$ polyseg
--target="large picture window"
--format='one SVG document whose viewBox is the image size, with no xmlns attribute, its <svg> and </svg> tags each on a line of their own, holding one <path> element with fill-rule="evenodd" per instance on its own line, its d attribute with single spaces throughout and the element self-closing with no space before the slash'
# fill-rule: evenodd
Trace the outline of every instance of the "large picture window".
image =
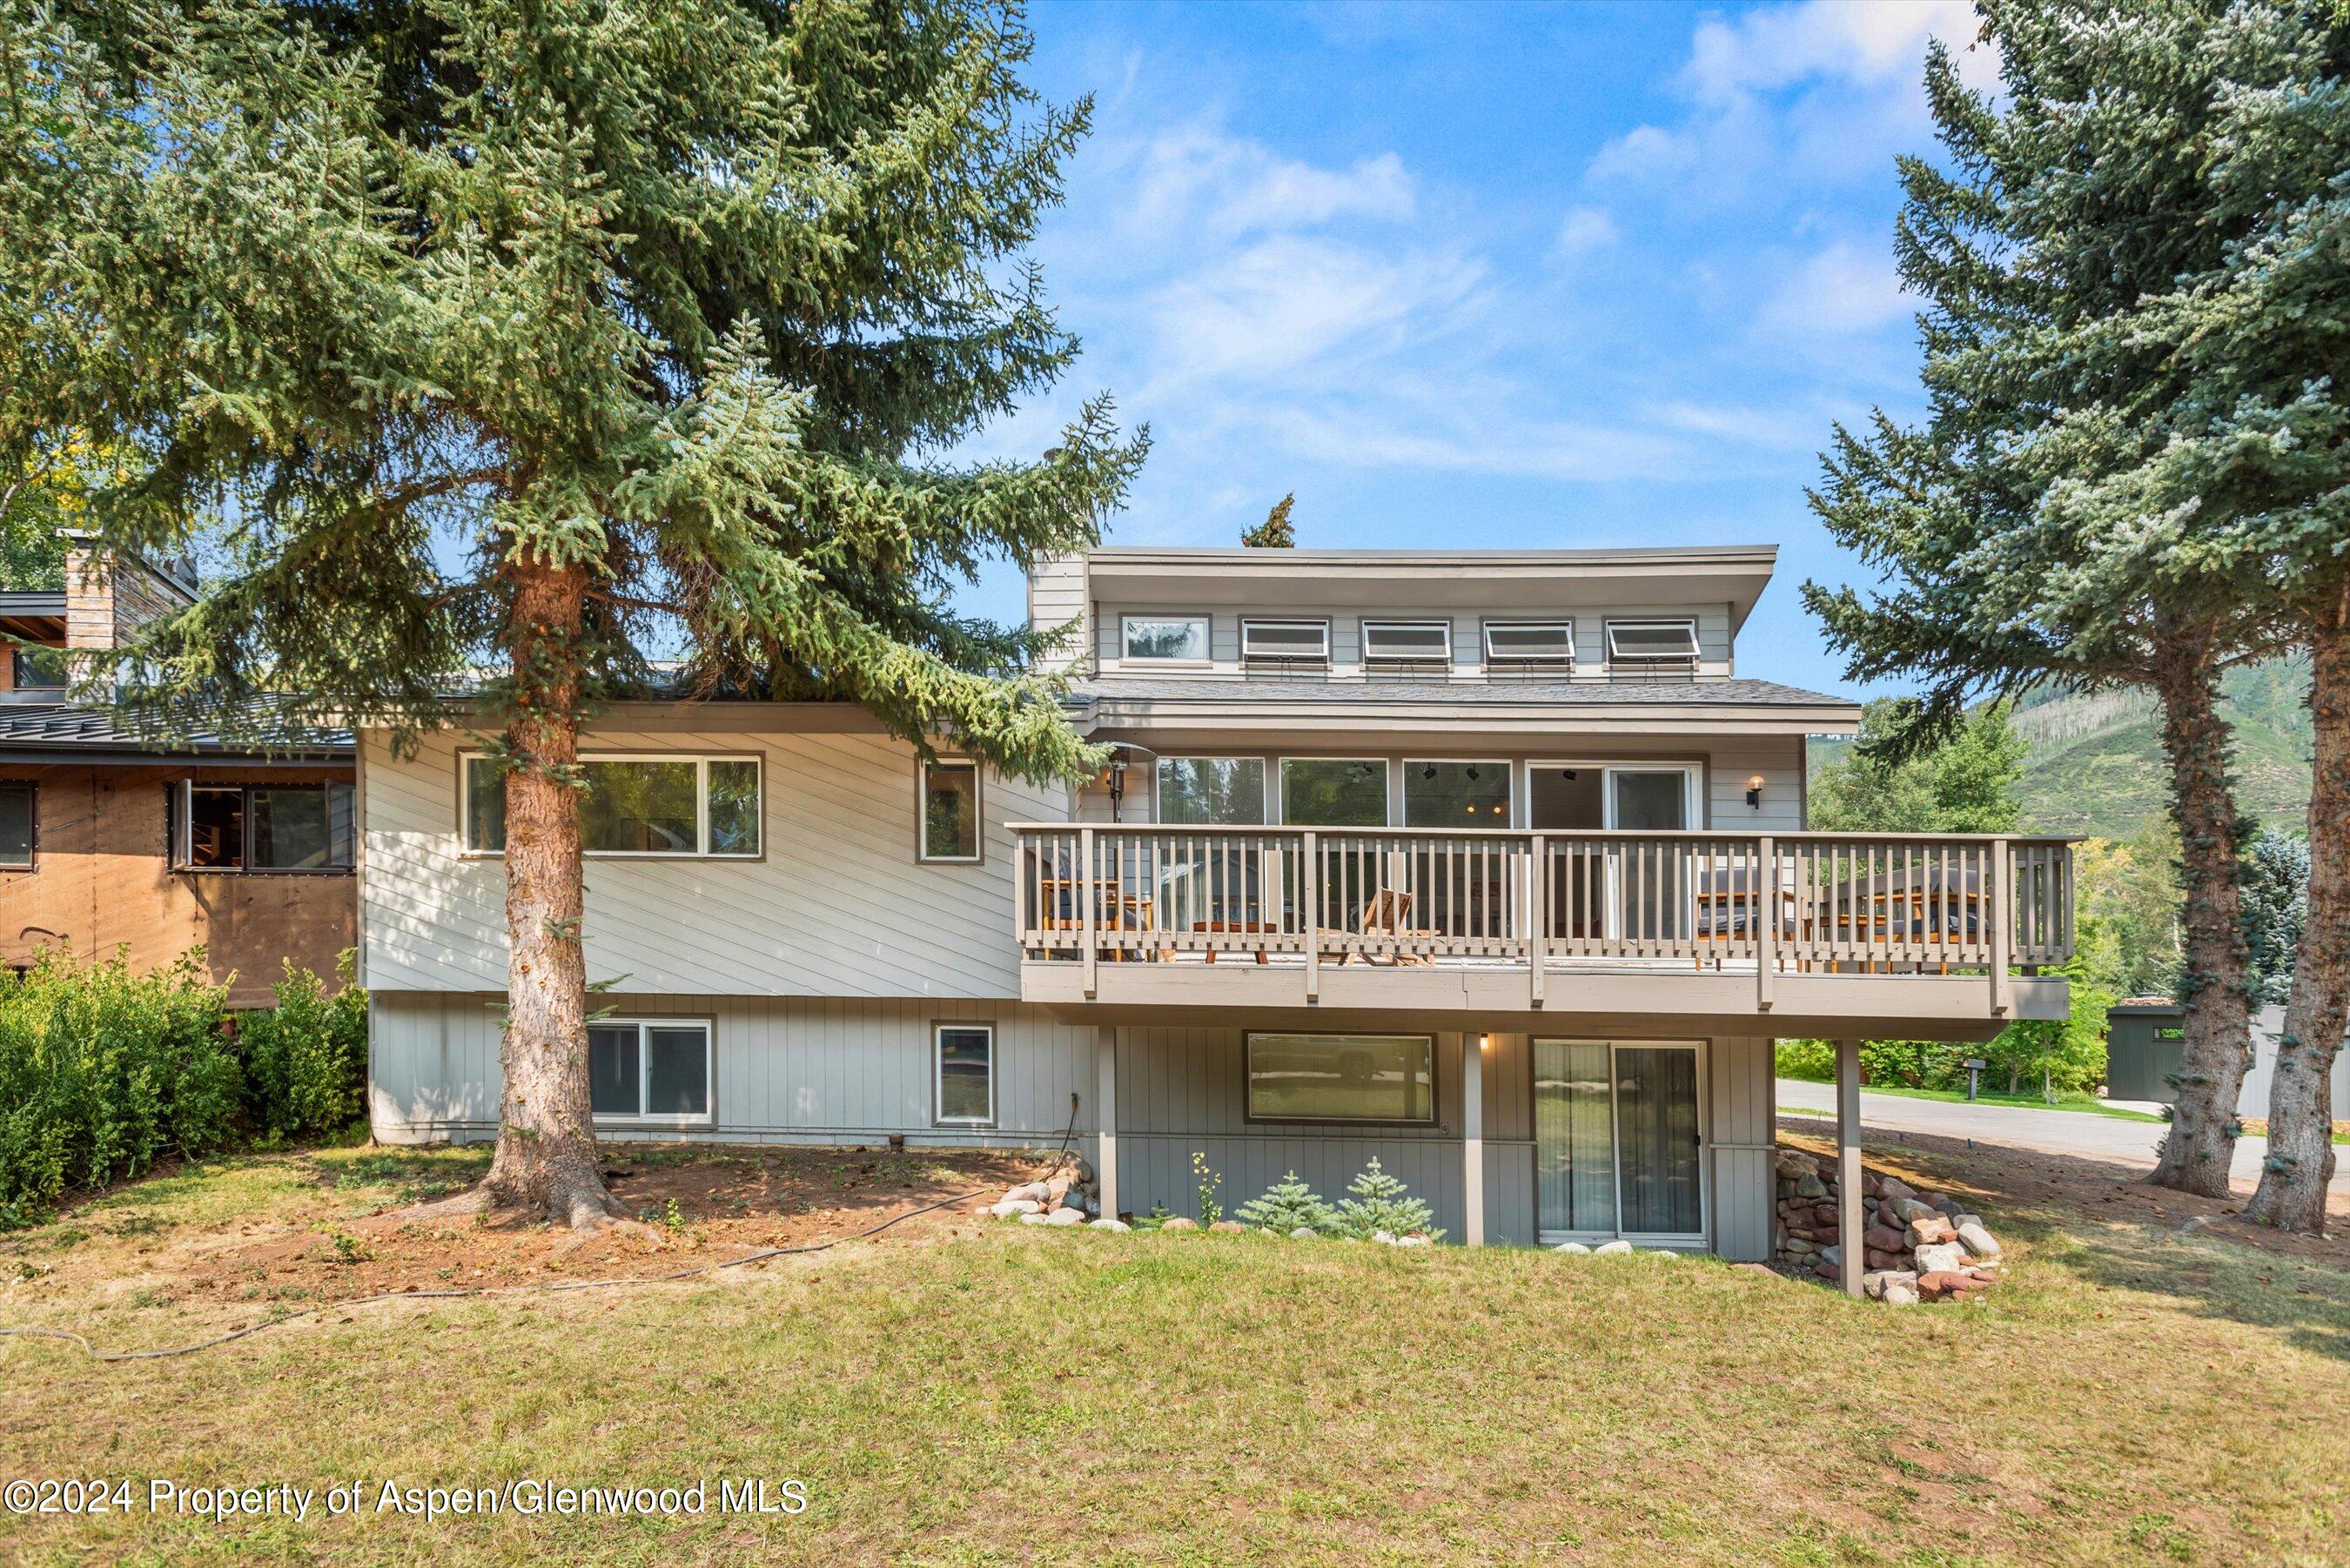
<svg viewBox="0 0 2350 1568">
<path fill-rule="evenodd" d="M 588 854 L 611 856 L 752 857 L 761 853 L 761 766 L 755 758 L 600 754 L 582 759 L 586 785 L 579 805 L 582 846 Z M 463 759 L 461 811 L 464 849 L 478 854 L 503 852 L 505 839 L 504 779 L 493 758 L 470 754 Z"/>
<path fill-rule="evenodd" d="M 589 1024 L 592 1114 L 599 1120 L 708 1123 L 711 1118 L 712 1089 L 711 1027 L 702 1021 L 609 1019 Z"/>
<path fill-rule="evenodd" d="M 1432 1038 L 1426 1035 L 1250 1033 L 1246 1037 L 1246 1114 L 1251 1120 L 1365 1122 L 1432 1125 L 1436 1120 Z"/>
<path fill-rule="evenodd" d="M 351 784 L 249 784 L 183 781 L 174 791 L 172 821 L 175 867 L 185 870 L 273 872 L 348 872 L 355 864 L 354 791 Z"/>
<path fill-rule="evenodd" d="M 982 856 L 980 780 L 977 763 L 966 759 L 942 759 L 924 763 L 920 772 L 920 859 L 926 862 L 977 863 Z"/>
<path fill-rule="evenodd" d="M 943 1125 L 986 1126 L 995 1122 L 993 1068 L 993 1025 L 941 1023 L 934 1030 L 934 1121 Z"/>
<path fill-rule="evenodd" d="M 1262 825 L 1264 821 L 1264 764 L 1260 758 L 1161 757 L 1157 766 L 1158 819 L 1162 825 Z"/>
<path fill-rule="evenodd" d="M 37 793 L 36 784 L 26 781 L 0 781 L 0 869 L 30 869 L 34 864 Z"/>
<path fill-rule="evenodd" d="M 1309 826 L 1374 827 L 1388 824 L 1388 763 L 1382 759 L 1284 759 L 1281 768 L 1284 820 L 1285 824 Z"/>
<path fill-rule="evenodd" d="M 1407 760 L 1403 765 L 1405 821 L 1407 826 L 1438 828 L 1508 828 L 1511 825 L 1511 764 L 1506 761 L 1468 762 Z"/>
</svg>

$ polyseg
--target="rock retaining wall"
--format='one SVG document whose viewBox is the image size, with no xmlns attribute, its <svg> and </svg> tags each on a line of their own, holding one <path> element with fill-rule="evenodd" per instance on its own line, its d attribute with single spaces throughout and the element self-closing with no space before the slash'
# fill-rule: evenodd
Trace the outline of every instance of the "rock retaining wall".
<svg viewBox="0 0 2350 1568">
<path fill-rule="evenodd" d="M 1964 1300 L 1997 1283 L 2001 1247 L 1981 1220 L 1945 1194 L 1919 1191 L 1892 1175 L 1864 1168 L 1862 1185 L 1865 1287 L 1867 1296 L 1901 1306 L 1933 1299 Z M 1840 1181 L 1835 1163 L 1796 1149 L 1782 1149 L 1777 1156 L 1775 1256 L 1782 1269 L 1834 1282 L 1841 1280 Z"/>
</svg>

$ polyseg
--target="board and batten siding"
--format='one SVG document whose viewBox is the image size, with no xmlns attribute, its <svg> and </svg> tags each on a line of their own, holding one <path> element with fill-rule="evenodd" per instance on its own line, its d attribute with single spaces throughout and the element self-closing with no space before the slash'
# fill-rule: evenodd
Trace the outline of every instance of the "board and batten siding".
<svg viewBox="0 0 2350 1568">
<path fill-rule="evenodd" d="M 764 763 L 763 854 L 758 859 L 589 857 L 586 866 L 585 951 L 591 981 L 617 981 L 633 991 L 717 996 L 803 996 L 1010 999 L 1018 997 L 1017 951 L 1012 939 L 1011 822 L 1065 817 L 1066 795 L 989 774 L 983 783 L 983 857 L 977 866 L 917 863 L 917 770 L 911 748 L 879 734 L 597 733 L 582 741 L 583 751 L 755 754 Z M 461 853 L 458 819 L 459 736 L 429 736 L 414 757 L 395 757 L 383 733 L 363 736 L 365 865 L 361 916 L 365 981 L 372 991 L 502 992 L 506 955 L 502 863 Z"/>
<path fill-rule="evenodd" d="M 1708 1053 L 1712 1202 L 1713 1251 L 1733 1262 L 1768 1262 L 1772 1256 L 1775 1214 L 1775 1118 L 1774 1041 L 1762 1037 L 1715 1038 Z"/>
</svg>

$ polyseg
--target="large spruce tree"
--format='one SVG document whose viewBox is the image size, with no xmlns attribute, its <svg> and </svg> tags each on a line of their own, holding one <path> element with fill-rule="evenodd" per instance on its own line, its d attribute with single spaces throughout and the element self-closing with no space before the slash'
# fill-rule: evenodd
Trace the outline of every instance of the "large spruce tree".
<svg viewBox="0 0 2350 1568">
<path fill-rule="evenodd" d="M 505 769 L 508 997 L 500 1138 L 484 1196 L 577 1225 L 618 1213 L 597 1173 L 586 1063 L 578 733 L 600 702 L 671 685 L 692 694 L 830 698 L 863 704 L 918 745 L 939 734 L 1016 774 L 1073 777 L 1093 761 L 1030 666 L 1030 634 L 957 616 L 946 596 L 986 557 L 1027 560 L 1089 542 L 1141 456 L 1097 401 L 1035 462 L 952 463 L 956 444 L 1066 369 L 1074 354 L 1022 254 L 1088 112 L 1038 104 L 1018 78 L 1030 44 L 1016 9 L 961 0 L 298 0 L 33 8 L 10 0 L 0 116 L 0 309 L 17 369 L 0 457 L 68 427 L 138 448 L 137 479 L 91 493 L 88 515 L 109 542 L 158 551 L 201 544 L 222 569 L 200 605 L 151 628 L 121 665 L 129 701 L 177 724 L 234 722 L 271 692 L 410 734 L 452 713 L 492 739 Z"/>
<path fill-rule="evenodd" d="M 2149 478 L 2229 401 L 2228 372 L 2197 359 L 2175 327 L 2181 280 L 2227 275 L 2261 221 L 2249 204 L 2219 201 L 2212 187 L 2242 94 L 2276 85 L 2251 37 L 2323 38 L 2333 14 L 2315 5 L 2160 0 L 2126 9 L 2070 0 L 1984 0 L 1983 46 L 1997 50 L 2002 80 L 1996 95 L 1970 90 L 1939 46 L 1929 59 L 1928 88 L 1946 160 L 1906 160 L 1898 248 L 1905 282 L 1922 297 L 1928 419 L 1912 430 L 1880 416 L 1865 434 L 1839 431 L 1814 504 L 1833 533 L 1887 576 L 1888 587 L 1869 596 L 1806 585 L 1807 597 L 1859 674 L 1922 676 L 1918 733 L 1948 722 L 1972 696 L 2052 676 L 2088 688 L 2126 682 L 2157 693 L 2182 856 L 2187 1035 L 2176 1116 L 2154 1179 L 2191 1191 L 2225 1197 L 2249 1044 L 2249 979 L 2238 861 L 2245 833 L 2230 781 L 2230 737 L 2216 698 L 2221 670 L 2294 639 L 2264 579 L 2272 563 L 2254 549 L 2219 547 L 2241 525 L 2269 512 L 2275 495 L 2222 460 L 2190 489 L 2149 490 Z"/>
</svg>

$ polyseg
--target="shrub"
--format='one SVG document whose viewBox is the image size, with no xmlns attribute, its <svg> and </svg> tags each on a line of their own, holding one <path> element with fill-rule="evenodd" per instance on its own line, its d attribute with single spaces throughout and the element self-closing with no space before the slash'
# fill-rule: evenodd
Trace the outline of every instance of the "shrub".
<svg viewBox="0 0 2350 1568">
<path fill-rule="evenodd" d="M 1237 1208 L 1236 1218 L 1245 1224 L 1287 1235 L 1302 1226 L 1327 1235 L 1338 1230 L 1339 1214 L 1292 1171 L 1265 1193 Z"/>
<path fill-rule="evenodd" d="M 1421 1199 L 1406 1197 L 1407 1184 L 1385 1172 L 1375 1156 L 1347 1189 L 1352 1197 L 1340 1200 L 1336 1207 L 1340 1233 L 1368 1241 L 1375 1232 L 1383 1231 L 1399 1238 L 1415 1232 L 1425 1234 L 1432 1241 L 1440 1240 L 1445 1232 L 1434 1227 L 1431 1209 Z"/>
<path fill-rule="evenodd" d="M 66 957 L 46 953 L 26 975 L 0 985 L 0 1226 L 26 1224 L 45 1214 L 69 1186 L 93 1186 L 137 1175 L 167 1152 L 191 1156 L 217 1150 L 232 1142 L 240 1105 L 240 1071 L 221 1028 L 225 991 L 203 980 L 200 949 L 147 975 L 133 975 L 123 957 L 85 967 Z"/>
<path fill-rule="evenodd" d="M 1835 1049 L 1833 1042 L 1814 1039 L 1789 1039 L 1779 1041 L 1776 1047 L 1775 1073 L 1779 1076 L 1800 1081 L 1833 1083 L 1835 1076 Z"/>
<path fill-rule="evenodd" d="M 330 995 L 317 977 L 286 961 L 284 978 L 273 988 L 277 1006 L 239 1015 L 238 1042 L 244 1067 L 245 1114 L 254 1134 L 268 1142 L 335 1134 L 348 1127 L 362 1111 L 367 1046 L 367 995 L 352 982 L 355 954 L 347 949 L 338 964 L 340 988 Z"/>
</svg>

